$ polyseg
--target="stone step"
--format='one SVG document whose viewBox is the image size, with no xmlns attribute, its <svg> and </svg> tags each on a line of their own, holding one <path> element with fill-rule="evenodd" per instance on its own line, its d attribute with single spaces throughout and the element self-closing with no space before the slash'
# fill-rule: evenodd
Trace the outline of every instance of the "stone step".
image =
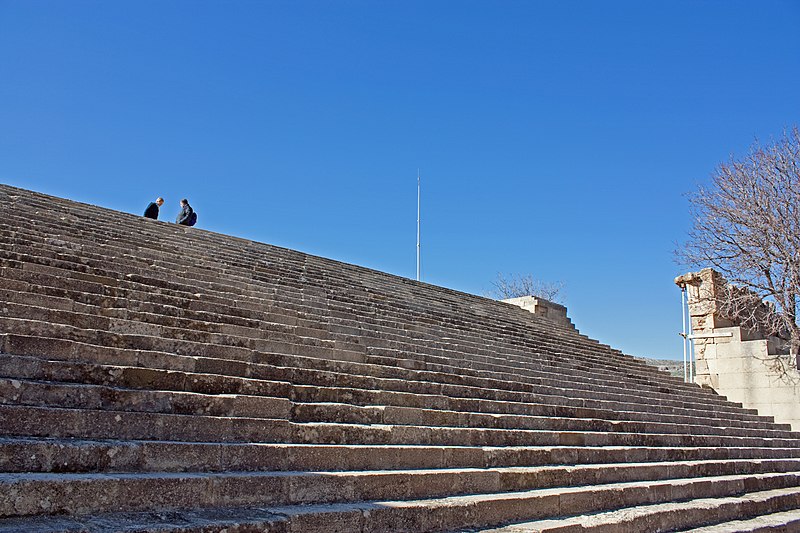
<svg viewBox="0 0 800 533">
<path fill-rule="evenodd" d="M 273 507 L 225 508 L 154 513 L 113 513 L 87 517 L 19 517 L 0 520 L 0 531 L 90 531 L 94 532 L 133 531 L 204 533 L 225 531 L 242 533 L 250 531 L 273 533 L 292 531 L 314 533 L 352 532 L 381 533 L 388 531 L 472 531 L 524 520 L 542 520 L 569 512 L 586 514 L 603 509 L 603 504 L 609 501 L 631 508 L 657 505 L 689 498 L 703 498 L 703 505 L 692 506 L 689 501 L 687 510 L 670 513 L 681 523 L 718 521 L 719 512 L 756 512 L 759 508 L 768 513 L 778 507 L 797 507 L 800 493 L 794 486 L 797 475 L 772 475 L 754 476 L 747 488 L 742 477 L 730 476 L 700 480 L 676 480 L 548 489 L 509 493 L 456 496 L 431 500 L 389 501 Z M 737 493 L 749 503 L 735 503 Z M 613 524 L 604 531 L 622 531 Z M 656 531 L 644 528 L 632 531 Z"/>
<path fill-rule="evenodd" d="M 630 361 L 629 362 L 630 364 Z"/>
<path fill-rule="evenodd" d="M 614 446 L 596 447 L 565 446 L 470 447 L 464 446 L 290 444 L 278 443 L 220 443 L 132 440 L 90 440 L 0 437 L 0 472 L 16 473 L 183 472 L 268 471 L 338 471 L 361 470 L 524 467 L 584 464 L 643 463 L 675 463 L 689 461 L 765 462 L 764 471 L 787 471 L 800 457 L 800 448 L 728 448 Z"/>
<path fill-rule="evenodd" d="M 596 486 L 668 481 L 674 479 L 697 485 L 708 482 L 695 479 L 698 475 L 718 480 L 721 486 L 707 491 L 718 495 L 721 491 L 738 490 L 744 474 L 758 476 L 779 484 L 796 480 L 798 473 L 789 469 L 779 472 L 764 470 L 765 462 L 732 464 L 721 462 L 588 465 L 476 469 L 400 470 L 333 472 L 328 471 L 306 472 L 143 473 L 65 474 L 0 474 L 0 518 L 41 514 L 85 515 L 113 511 L 138 512 L 156 508 L 166 511 L 199 508 L 259 506 L 286 506 L 360 502 L 372 500 L 394 500 L 398 501 L 443 498 L 471 494 L 494 494 L 559 488 L 565 492 L 586 490 L 586 481 L 591 480 Z"/>
<path fill-rule="evenodd" d="M 614 432 L 633 433 L 688 434 L 710 436 L 714 435 L 787 438 L 792 436 L 780 432 L 770 433 L 764 430 L 752 429 L 715 428 L 698 423 L 694 425 L 573 418 L 560 418 L 520 415 L 505 415 L 377 405 L 373 406 L 358 406 L 336 402 L 296 402 L 283 398 L 246 394 L 206 394 L 193 392 L 133 389 L 100 385 L 74 384 L 11 378 L 0 378 L 0 404 L 27 406 L 193 415 L 279 419 L 285 419 L 294 422 L 315 422 L 322 423 L 332 420 L 347 424 L 380 424 L 396 426 L 406 425 L 445 428 L 453 427 L 483 429 Z M 196 379 L 206 385 L 210 376 L 197 375 Z"/>
<path fill-rule="evenodd" d="M 794 533 L 800 530 L 800 510 L 796 509 L 780 512 L 776 512 L 748 519 L 744 519 L 732 520 L 729 522 L 691 529 L 693 533 Z"/>
<path fill-rule="evenodd" d="M 232 315 L 222 315 L 205 311 L 190 311 L 178 308 L 167 314 L 164 313 L 165 305 L 156 305 L 150 302 L 143 302 L 147 311 L 138 311 L 136 302 L 130 298 L 117 298 L 69 291 L 64 297 L 47 294 L 47 288 L 27 285 L 25 291 L 2 288 L 4 279 L 0 278 L 0 298 L 7 304 L 74 312 L 82 314 L 91 314 L 108 320 L 115 319 L 133 320 L 157 327 L 161 326 L 186 329 L 196 329 L 207 332 L 263 338 L 271 332 L 291 334 L 298 333 L 312 334 L 319 337 L 330 336 L 329 331 L 308 326 L 297 326 L 293 324 L 287 324 L 286 320 L 275 322 L 265 320 L 247 319 Z"/>
<path fill-rule="evenodd" d="M 744 480 L 735 476 L 694 480 L 672 480 L 659 482 L 625 483 L 587 487 L 572 487 L 490 495 L 459 496 L 439 499 L 404 502 L 390 501 L 371 502 L 350 507 L 345 505 L 319 506 L 315 508 L 271 508 L 276 512 L 286 514 L 295 530 L 313 532 L 332 531 L 352 531 L 377 532 L 393 530 L 400 524 L 409 531 L 449 531 L 503 524 L 522 516 L 535 517 L 557 516 L 566 512 L 589 513 L 601 509 L 611 501 L 624 505 L 643 505 L 689 498 L 718 498 L 747 491 L 760 492 L 791 487 L 786 496 L 775 496 L 783 506 L 794 506 L 800 497 L 800 492 L 796 488 L 797 476 L 764 475 L 752 477 L 752 486 L 745 487 Z M 716 508 L 706 513 L 707 520 L 714 519 Z M 655 531 L 645 528 L 622 531 Z M 775 505 L 774 500 L 768 502 L 765 508 Z"/>
<path fill-rule="evenodd" d="M 385 375 L 392 374 L 386 370 L 390 367 L 384 365 L 372 365 L 368 366 L 362 365 L 351 365 L 358 374 Z M 495 381 L 485 378 L 476 378 L 477 385 L 487 387 L 492 385 L 496 386 L 502 383 L 509 388 L 513 387 L 517 390 L 523 390 L 527 387 L 525 384 L 513 381 Z M 439 372 L 432 376 L 426 376 L 430 379 L 433 378 L 452 383 L 459 383 L 465 381 L 465 377 L 447 373 Z M 306 366 L 311 365 L 320 368 L 330 364 L 326 361 L 305 360 L 302 365 Z M 403 378 L 412 371 L 402 369 L 394 369 L 404 373 Z M 510 376 L 503 375 L 504 378 L 509 379 Z M 33 307 L 32 312 L 37 313 Z M 546 388 L 541 392 L 546 392 Z M 420 372 L 414 372 L 416 375 Z M 400 374 L 395 373 L 398 377 Z"/>
<path fill-rule="evenodd" d="M 286 250 L 280 249 L 266 245 L 260 245 L 257 243 L 248 243 L 248 246 L 239 251 L 239 254 L 251 247 L 258 247 L 260 251 L 259 256 L 263 255 L 262 249 L 266 249 L 288 253 L 290 258 L 296 258 L 305 259 L 306 264 L 302 265 L 306 268 L 309 259 L 322 261 L 329 265 L 334 263 L 338 268 L 338 270 L 351 270 L 359 272 L 363 271 L 368 273 L 367 269 L 360 269 L 356 267 L 318 258 L 314 258 Z M 149 251 L 153 246 L 152 239 L 148 239 L 143 242 L 142 251 Z M 181 236 L 181 242 L 176 244 L 186 246 L 191 244 L 186 242 L 185 236 Z M 227 248 L 230 248 L 234 239 L 226 238 L 225 241 Z M 395 285 L 400 281 L 408 283 L 413 283 L 401 278 L 395 278 Z M 206 235 L 213 236 L 212 234 L 199 233 L 194 236 L 201 238 Z M 437 288 L 439 292 L 455 292 L 444 289 Z M 417 284 L 417 286 L 425 287 L 425 284 Z M 128 236 L 135 237 L 137 232 Z M 117 239 L 111 239 L 112 243 Z M 386 277 L 394 278 L 393 277 L 384 275 Z M 61 224 L 59 220 L 56 224 Z M 392 287 L 396 291 L 397 287 Z M 465 295 L 458 295 L 462 297 Z"/>
<path fill-rule="evenodd" d="M 610 404 L 604 409 L 583 406 L 574 408 L 532 402 L 535 398 L 513 403 L 445 396 L 440 388 L 436 394 L 410 392 L 406 381 L 402 391 L 393 391 L 391 386 L 385 385 L 379 390 L 366 387 L 374 386 L 374 380 L 363 384 L 363 389 L 354 388 L 357 382 L 348 382 L 348 375 L 341 378 L 308 370 L 284 368 L 265 364 L 192 357 L 185 361 L 179 356 L 164 355 L 165 359 L 178 361 L 164 369 L 156 368 L 149 357 L 147 367 L 123 365 L 141 363 L 142 355 L 135 353 L 129 358 L 123 354 L 101 359 L 117 361 L 115 365 L 84 363 L 88 350 L 68 345 L 74 352 L 65 350 L 58 354 L 68 360 L 0 354 L 0 376 L 17 379 L 100 385 L 114 387 L 210 394 L 257 395 L 285 398 L 304 403 L 346 403 L 359 406 L 387 406 L 412 408 L 404 412 L 421 414 L 421 410 L 437 409 L 443 411 L 482 414 L 499 420 L 504 415 L 535 417 L 554 417 L 568 424 L 569 418 L 592 419 L 596 427 L 601 427 L 604 419 L 609 430 L 620 430 L 627 424 L 645 424 L 692 427 L 702 423 L 703 432 L 769 435 L 790 438 L 794 433 L 733 423 L 729 420 L 668 415 L 660 412 L 640 413 L 622 410 L 627 406 Z M 1 350 L 16 352 L 24 352 L 16 338 L 12 337 Z M 55 349 L 56 342 L 45 342 L 49 349 Z M 76 353 L 83 358 L 77 361 L 71 353 Z"/>
<path fill-rule="evenodd" d="M 374 276 L 375 272 L 367 271 L 367 269 L 360 269 L 357 267 L 352 267 L 351 265 L 347 265 L 336 263 L 336 265 L 339 270 L 348 270 L 363 271 L 368 272 Z M 153 246 L 152 240 L 148 239 L 143 243 L 142 251 L 146 252 L 150 251 Z M 409 282 L 401 278 L 395 278 L 391 276 L 383 275 L 385 277 L 389 278 L 393 278 L 394 285 L 392 289 L 395 293 L 397 290 L 397 282 Z M 307 264 L 309 259 L 322 259 L 318 258 L 312 258 L 308 256 L 304 256 L 305 262 L 303 265 L 303 271 L 305 272 L 308 266 Z M 266 245 L 261 245 L 261 248 L 264 248 L 276 251 L 281 250 L 274 247 L 270 247 Z M 185 242 L 185 238 L 181 237 L 182 239 L 181 243 L 175 243 L 184 246 L 190 244 Z M 448 291 L 445 289 L 437 288 L 439 293 Z M 229 238 L 226 247 L 230 247 L 231 243 Z M 258 257 L 263 257 L 263 252 L 260 252 Z M 293 256 L 303 255 L 301 254 L 293 253 Z M 331 261 L 321 260 L 330 263 L 335 263 Z M 249 243 L 257 246 L 259 243 Z M 325 280 L 330 282 L 330 276 Z M 333 272 L 335 278 L 337 272 Z M 135 237 L 135 234 L 134 234 L 129 237 Z M 424 283 L 420 286 L 424 287 Z M 328 275 L 332 272 L 327 272 Z M 462 297 L 465 295 L 458 295 Z M 284 262 L 280 261 L 279 264 Z M 82 250 L 86 249 L 82 247 Z M 283 252 L 287 252 L 285 249 Z M 421 284 L 417 284 L 418 287 Z M 369 281 L 374 281 L 373 279 Z M 113 243 L 113 239 L 111 242 Z"/>
<path fill-rule="evenodd" d="M 70 294 L 68 298 L 62 298 L 56 303 L 64 308 L 70 309 L 74 306 L 73 301 L 77 299 L 75 294 Z M 144 314 L 143 317 L 151 316 L 155 317 L 151 320 L 161 320 L 162 325 L 164 320 L 176 321 L 170 316 L 163 319 L 150 314 Z M 596 379 L 596 378 L 583 376 L 581 379 L 585 379 L 590 382 L 588 385 L 596 385 L 592 382 L 603 383 Z M 247 325 L 253 328 L 260 327 L 258 321 L 253 320 Z M 364 342 L 370 345 L 380 339 L 364 339 Z M 209 313 L 205 313 L 205 316 L 203 317 L 206 321 L 215 319 Z M 108 313 L 110 310 L 101 307 L 99 310 L 100 314 Z M 124 300 L 121 302 L 130 308 L 131 304 L 128 300 Z M 273 329 L 271 324 L 262 322 L 266 328 Z M 140 321 L 142 320 L 142 316 L 136 315 L 130 315 L 136 317 L 136 319 Z M 144 303 L 152 309 L 153 304 L 149 302 Z M 97 296 L 97 298 L 101 298 L 105 302 L 109 298 Z M 39 302 L 39 306 L 44 306 L 44 302 Z M 693 390 L 691 394 L 696 394 L 698 390 Z M 124 318 L 124 316 L 111 315 L 120 318 Z M 128 314 L 128 309 L 124 310 L 127 316 Z M 556 376 L 553 376 L 552 380 L 556 380 Z M 167 325 L 176 325 L 173 323 L 171 324 L 164 324 Z M 208 326 L 214 327 L 213 323 Z M 323 330 L 315 330 L 319 332 Z M 277 325 L 282 327 L 282 324 Z M 90 297 L 93 295 L 87 295 Z M 123 311 L 121 308 L 119 311 Z"/>
<path fill-rule="evenodd" d="M 182 533 L 246 533 L 256 531 L 266 533 L 287 533 L 291 527 L 287 518 L 259 509 L 215 509 L 207 510 L 153 513 L 111 513 L 88 517 L 61 517 L 0 519 L 0 533 L 18 533 L 22 531 L 35 531 L 39 533 L 106 533 L 124 531 L 136 531 Z M 717 526 L 709 526 L 690 529 L 697 533 L 794 533 L 798 531 L 800 512 L 792 510 L 770 514 L 750 520 L 739 520 Z M 509 533 L 530 533 L 532 529 L 509 528 L 495 528 L 482 530 Z M 338 533 L 333 528 L 325 533 Z"/>
<path fill-rule="evenodd" d="M 7 401 L 31 404 L 37 398 L 31 390 L 23 395 L 19 385 L 26 380 L 60 382 L 65 391 L 76 390 L 64 387 L 69 384 L 89 384 L 122 389 L 155 389 L 161 396 L 162 411 L 172 408 L 179 412 L 222 414 L 221 408 L 234 409 L 233 401 L 249 402 L 252 407 L 240 406 L 241 414 L 252 413 L 267 406 L 261 400 L 250 402 L 252 395 L 273 397 L 263 401 L 275 403 L 269 413 L 281 412 L 296 419 L 320 421 L 329 414 L 335 413 L 335 419 L 352 422 L 395 423 L 432 421 L 437 425 L 454 425 L 540 428 L 549 423 L 552 429 L 574 430 L 581 427 L 594 430 L 622 431 L 693 432 L 700 434 L 766 435 L 785 438 L 792 438 L 794 433 L 760 428 L 732 427 L 724 421 L 707 418 L 701 421 L 691 417 L 671 417 L 658 413 L 648 417 L 637 417 L 635 413 L 583 408 L 570 410 L 562 407 L 556 414 L 552 407 L 529 404 L 525 410 L 485 411 L 493 404 L 485 401 L 469 402 L 446 398 L 445 404 L 428 395 L 412 403 L 408 394 L 393 395 L 388 392 L 330 386 L 296 386 L 287 381 L 265 380 L 204 373 L 198 366 L 198 358 L 194 358 L 194 372 L 187 372 L 115 365 L 99 365 L 7 355 L 0 355 L 0 375 L 6 378 Z M 96 401 L 148 406 L 160 404 L 154 399 L 144 401 L 143 391 L 122 392 L 109 391 L 101 393 Z M 55 397 L 65 402 L 88 401 L 84 394 L 64 392 Z M 197 394 L 224 394 L 224 401 L 202 400 Z M 278 376 L 275 368 L 266 367 L 265 376 L 293 379 L 292 374 Z M 175 404 L 164 391 L 188 392 L 193 394 L 178 396 Z M 58 401 L 45 399 L 38 400 L 40 405 L 58 405 Z M 284 400 L 280 402 L 275 398 L 289 398 L 295 402 L 294 407 Z M 250 376 L 260 365 L 246 367 Z M 9 384 L 9 380 L 17 381 L 16 386 Z M 200 403 L 186 404 L 190 400 Z"/>
<path fill-rule="evenodd" d="M 176 512 L 104 513 L 90 516 L 72 517 L 50 516 L 0 519 L 0 533 L 118 533 L 122 532 L 155 533 L 289 533 L 291 527 L 286 517 L 257 508 L 214 508 L 216 509 L 192 510 Z M 327 530 L 327 533 L 349 533 L 345 531 Z"/>
<path fill-rule="evenodd" d="M 337 270 L 361 272 L 368 272 L 367 269 L 362 269 L 330 261 L 323 260 L 319 258 L 310 258 L 301 254 L 264 245 L 258 245 L 258 243 L 247 243 L 243 241 L 246 246 L 241 247 L 239 251 L 257 248 L 262 255 L 265 249 L 280 251 L 281 253 L 288 254 L 284 259 L 296 259 L 303 260 L 307 263 L 310 259 L 320 261 L 329 266 L 336 266 Z M 236 244 L 236 240 L 231 238 L 218 236 L 202 231 L 192 234 L 193 239 L 186 239 L 186 234 L 175 233 L 180 236 L 181 241 L 166 245 L 167 248 L 177 249 L 175 245 L 191 246 L 192 242 L 194 238 L 201 239 L 212 238 L 215 242 L 220 244 L 224 243 L 227 246 L 222 250 L 223 254 L 226 248 L 230 248 Z M 158 244 L 159 240 L 148 237 L 142 242 L 142 250 L 148 250 L 153 247 L 154 239 Z M 109 242 L 119 241 L 122 236 L 120 230 L 124 231 L 124 228 L 112 228 L 114 235 Z M 91 228 L 75 228 L 79 231 L 86 229 L 93 231 L 90 235 L 97 237 L 96 224 Z M 137 237 L 138 231 L 128 232 L 124 237 L 131 238 Z M 400 282 L 413 283 L 401 278 L 392 279 L 396 285 Z M 55 221 L 57 230 L 64 223 L 60 219 Z M 449 291 L 442 289 L 437 289 L 438 293 L 446 294 L 453 291 Z M 103 217 L 103 210 L 96 210 L 98 216 Z M 416 284 L 415 288 L 425 288 L 425 284 Z M 50 212 L 45 211 L 40 214 L 46 217 Z M 166 233 L 170 234 L 172 228 L 166 228 L 170 230 Z M 383 276 L 389 278 L 395 278 L 391 276 Z M 464 295 L 457 295 L 463 298 Z M 59 219 L 64 217 L 55 217 Z"/>
<path fill-rule="evenodd" d="M 80 382 L 88 379 L 90 383 L 107 384 L 138 388 L 156 386 L 163 389 L 205 393 L 260 394 L 294 398 L 300 401 L 339 401 L 343 398 L 360 405 L 386 405 L 428 407 L 458 411 L 607 419 L 612 420 L 634 420 L 691 423 L 695 418 L 671 416 L 656 412 L 651 414 L 585 407 L 573 408 L 531 403 L 523 404 L 506 404 L 496 401 L 398 392 L 357 389 L 335 387 L 335 381 L 312 372 L 289 371 L 281 376 L 282 368 L 266 365 L 192 357 L 192 358 L 163 355 L 166 361 L 156 360 L 156 356 L 139 353 L 114 353 L 119 357 L 109 358 L 121 363 L 113 366 L 73 362 L 77 355 L 86 359 L 89 347 L 66 345 L 75 352 L 65 350 L 57 354 L 68 361 L 44 361 L 40 359 L 2 355 L 3 373 L 9 376 L 48 380 L 59 379 Z M 716 421 L 710 417 L 705 420 L 706 425 L 749 427 L 723 420 Z M 282 377 L 295 382 L 309 382 L 310 386 L 289 388 L 288 382 L 274 382 L 275 377 Z M 148 368 L 120 366 L 125 363 L 136 364 L 150 363 Z M 206 373 L 226 372 L 226 375 L 209 375 L 193 377 L 191 373 Z M 21 344 L 12 344 L 14 352 L 31 351 L 19 349 Z M 57 348 L 55 342 L 46 342 L 45 347 Z M 235 374 L 246 374 L 252 378 L 237 378 Z M 155 367 L 154 363 L 167 368 L 163 371 Z"/>
<path fill-rule="evenodd" d="M 460 531 L 602 513 L 633 516 L 621 530 L 662 530 L 732 521 L 723 514 L 743 509 L 716 500 L 790 488 L 786 493 L 745 508 L 755 516 L 800 508 L 793 495 L 800 479 L 800 438 L 786 428 L 696 386 L 684 384 L 571 329 L 506 304 L 275 247 L 117 213 L 0 185 L 0 206 L 9 207 L 0 223 L 0 468 L 2 530 L 239 532 L 266 531 Z M 654 508 L 705 498 L 714 502 L 678 513 Z M 613 519 L 596 530 L 620 531 Z M 63 512 L 92 513 L 82 517 L 54 515 Z"/>
<path fill-rule="evenodd" d="M 276 351 L 290 355 L 298 355 L 316 358 L 328 356 L 332 359 L 353 360 L 364 363 L 365 356 L 356 352 L 337 349 L 334 344 L 311 344 L 316 340 L 308 338 L 309 344 L 297 344 L 268 340 L 261 342 L 245 339 L 230 338 L 229 344 L 222 344 L 223 336 L 215 336 L 205 339 L 210 342 L 180 338 L 183 334 L 178 330 L 169 338 L 161 336 L 165 331 L 146 331 L 136 322 L 125 322 L 131 329 L 138 328 L 143 333 L 85 329 L 97 321 L 97 316 L 73 314 L 62 316 L 63 312 L 30 307 L 28 315 L 33 318 L 18 318 L 0 317 L 0 324 L 5 330 L 30 335 L 81 341 L 90 339 L 105 346 L 182 354 L 201 354 L 222 359 L 251 359 L 253 351 Z M 626 395 L 599 391 L 592 395 L 588 392 L 582 394 L 576 391 L 538 385 L 527 385 L 528 391 L 522 392 L 492 389 L 496 399 L 518 400 L 535 389 L 540 396 L 556 395 L 560 397 L 583 398 L 593 397 L 598 399 L 621 402 L 631 405 L 652 405 L 664 410 L 675 409 L 693 409 L 708 413 L 739 412 L 732 406 L 721 405 L 712 407 L 664 395 L 660 398 L 638 398 L 634 395 Z M 467 389 L 474 388 L 474 385 L 440 385 L 457 391 L 456 395 L 468 395 Z M 491 383 L 485 383 L 486 388 L 478 387 L 484 393 Z M 493 385 L 502 385 L 504 382 L 494 381 Z M 81 327 L 74 327 L 69 323 L 78 323 Z M 520 385 L 516 388 L 526 388 Z"/>
<path fill-rule="evenodd" d="M 788 528 L 783 531 L 798 531 L 795 527 L 800 521 L 800 488 L 796 486 L 736 495 L 695 499 L 691 501 L 663 503 L 633 507 L 561 519 L 540 520 L 481 530 L 487 533 L 520 533 L 524 532 L 563 533 L 578 531 L 606 532 L 615 531 L 674 531 L 677 526 L 682 531 L 690 531 L 698 533 L 770 531 L 769 527 Z M 742 519 L 761 514 L 767 515 L 751 520 Z M 786 512 L 776 513 L 778 509 Z M 728 523 L 718 524 L 724 520 Z"/>
<path fill-rule="evenodd" d="M 297 420 L 303 418 L 296 415 L 295 411 L 302 413 L 302 404 L 295 404 L 288 399 L 266 396 L 234 394 L 207 394 L 177 391 L 146 390 L 82 384 L 72 384 L 0 378 L 0 404 L 79 409 L 93 409 L 115 411 L 128 411 L 228 417 L 240 417 Z M 368 419 L 370 413 L 365 413 L 359 418 Z M 357 413 L 350 417 L 357 420 Z M 360 423 L 378 423 L 368 421 Z"/>
<path fill-rule="evenodd" d="M 569 361 L 568 359 L 567 362 Z"/>
<path fill-rule="evenodd" d="M 599 387 L 610 388 L 603 382 L 598 380 L 576 381 L 557 379 L 554 374 L 543 374 L 542 377 L 529 378 L 535 382 L 537 386 L 554 386 L 557 384 L 563 388 L 568 383 L 573 384 L 573 388 L 582 386 L 586 386 L 587 392 L 583 394 L 589 394 L 588 390 L 595 390 Z M 46 301 L 36 301 L 37 305 L 20 306 L 20 310 L 14 311 L 13 306 L 7 307 L 10 315 L 22 318 L 29 316 L 41 316 L 40 308 L 50 303 Z M 124 316 L 109 317 L 104 320 L 123 319 L 134 320 L 138 323 L 151 321 L 147 318 L 148 314 L 140 313 L 132 314 L 129 312 Z M 66 311 L 75 311 L 73 301 L 65 298 L 61 298 L 55 301 L 55 305 L 51 305 L 48 309 L 54 309 L 59 308 Z M 226 332 L 233 335 L 241 333 L 244 333 L 244 329 L 249 330 L 258 331 L 262 339 L 266 333 L 263 328 L 253 324 L 247 328 L 241 329 L 231 329 Z M 23 299 L 17 291 L 4 291 L 6 297 L 6 301 L 17 301 Z M 499 378 L 504 383 L 516 384 L 521 382 L 513 380 L 514 374 L 499 374 Z M 205 333 L 214 327 L 213 323 L 208 326 L 202 328 Z M 487 378 L 481 378 L 476 376 L 476 381 L 487 382 Z M 184 321 L 196 326 L 198 322 L 186 320 Z M 662 392 L 656 392 L 655 395 L 660 396 L 665 396 L 663 389 Z M 272 325 L 268 324 L 263 324 L 267 329 L 272 330 Z M 81 310 L 80 314 L 85 315 L 90 310 Z M 284 329 L 282 331 L 289 334 L 292 330 Z M 348 346 L 356 347 L 356 343 L 352 343 Z M 287 328 L 290 326 L 281 325 L 282 328 Z M 462 382 L 464 376 L 458 376 Z M 154 332 L 162 333 L 157 328 Z M 379 368 L 387 368 L 385 364 Z M 623 391 L 622 387 L 618 387 L 619 391 Z M 456 368 L 450 367 L 451 372 Z M 97 310 L 102 314 L 102 309 Z M 364 350 L 363 345 L 359 349 Z M 456 376 L 456 374 L 450 374 L 450 376 Z M 63 303 L 63 306 L 56 306 Z M 304 333 L 309 331 L 304 329 Z M 171 325 L 175 326 L 174 321 Z M 368 339 L 365 343 L 369 344 Z M 447 375 L 443 375 L 439 377 L 444 377 Z"/>
<path fill-rule="evenodd" d="M 571 445 L 576 446 L 686 446 L 707 447 L 730 446 L 794 448 L 800 446 L 800 441 L 793 439 L 704 435 L 580 431 L 439 427 L 409 425 L 324 423 L 300 423 L 279 419 L 168 414 L 147 412 L 74 409 L 12 405 L 0 405 L 0 435 L 20 437 L 27 436 L 47 438 L 177 440 L 189 442 L 242 442 L 422 445 L 513 446 Z"/>
<path fill-rule="evenodd" d="M 262 322 L 279 324 L 313 326 L 313 322 L 298 318 L 298 312 L 284 308 L 280 313 L 271 308 L 250 309 L 235 301 L 224 304 L 215 304 L 204 302 L 194 295 L 181 297 L 159 294 L 158 302 L 152 302 L 152 295 L 141 290 L 128 288 L 124 291 L 109 291 L 107 287 L 100 284 L 37 272 L 32 272 L 28 269 L 9 267 L 0 267 L 0 280 L 5 288 L 28 293 L 34 300 L 37 294 L 61 298 L 66 301 L 91 305 L 101 308 L 103 313 L 113 317 L 115 312 L 123 314 L 130 308 L 143 312 L 156 313 L 166 317 L 187 317 L 191 319 L 202 320 L 208 316 L 224 316 L 225 322 L 236 325 L 257 325 Z"/>
<path fill-rule="evenodd" d="M 108 262 L 106 258 L 101 257 L 101 265 L 106 267 L 107 269 Z M 248 281 L 251 282 L 253 281 L 252 278 L 248 278 Z M 85 258 L 81 257 L 80 259 L 85 261 Z M 330 282 L 330 279 L 326 278 L 326 281 Z M 392 287 L 393 290 L 396 291 L 396 287 Z M 86 252 L 83 252 L 82 255 L 86 255 Z M 228 271 L 228 277 L 230 277 L 230 273 Z M 61 257 L 64 254 L 60 254 Z M 396 282 L 398 280 L 392 280 Z M 172 266 L 171 264 L 168 266 Z"/>
</svg>

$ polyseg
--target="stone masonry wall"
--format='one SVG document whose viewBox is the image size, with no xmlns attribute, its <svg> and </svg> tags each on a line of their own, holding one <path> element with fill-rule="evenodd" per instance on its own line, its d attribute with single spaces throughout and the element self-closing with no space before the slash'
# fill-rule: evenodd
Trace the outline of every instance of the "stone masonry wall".
<svg viewBox="0 0 800 533">
<path fill-rule="evenodd" d="M 794 430 L 800 430 L 800 374 L 790 358 L 779 354 L 779 344 L 776 339 L 764 337 L 756 332 L 742 328 L 721 314 L 721 297 L 727 281 L 722 275 L 711 269 L 704 269 L 699 272 L 689 273 L 675 279 L 675 283 L 686 290 L 694 345 L 694 355 L 696 363 L 695 381 L 701 385 L 710 387 L 730 400 L 742 403 L 747 408 L 755 408 L 763 415 L 771 415 L 779 422 L 790 423 Z"/>
<path fill-rule="evenodd" d="M 502 300 L 504 302 L 521 307 L 539 317 L 545 318 L 564 326 L 575 329 L 574 325 L 567 315 L 567 307 L 544 299 L 531 296 L 525 296 L 523 297 L 513 298 Z"/>
</svg>

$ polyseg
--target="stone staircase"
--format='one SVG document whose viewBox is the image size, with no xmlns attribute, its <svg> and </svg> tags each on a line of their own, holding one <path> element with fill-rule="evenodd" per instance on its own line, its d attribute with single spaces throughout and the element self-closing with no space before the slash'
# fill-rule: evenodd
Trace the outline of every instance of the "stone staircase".
<svg viewBox="0 0 800 533">
<path fill-rule="evenodd" d="M 800 531 L 800 441 L 798 433 L 697 386 L 686 384 L 562 325 L 506 304 L 272 246 L 142 218 L 0 185 L 0 532 L 41 531 L 229 532 L 540 531 Z"/>
</svg>

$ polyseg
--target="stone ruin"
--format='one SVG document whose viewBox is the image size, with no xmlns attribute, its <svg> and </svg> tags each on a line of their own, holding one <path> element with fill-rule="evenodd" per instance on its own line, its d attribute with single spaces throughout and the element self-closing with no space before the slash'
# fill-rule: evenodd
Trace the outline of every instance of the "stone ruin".
<svg viewBox="0 0 800 533">
<path fill-rule="evenodd" d="M 730 286 L 725 278 L 713 269 L 708 268 L 694 273 L 689 273 L 675 279 L 675 283 L 686 290 L 696 372 L 695 382 L 748 407 L 770 416 L 781 422 L 791 424 L 795 430 L 800 430 L 800 375 L 795 358 L 789 355 L 789 344 L 785 339 L 768 335 L 755 323 L 744 324 L 727 315 L 724 303 L 726 291 L 734 290 L 740 295 L 748 289 Z M 755 307 L 753 316 L 765 315 L 768 304 L 755 297 L 749 299 Z"/>
<path fill-rule="evenodd" d="M 0 185 L 0 532 L 160 532 L 203 533 L 288 532 L 585 531 L 612 532 L 797 530 L 800 526 L 800 436 L 787 426 L 696 385 L 684 383 L 577 332 L 571 324 L 511 305 L 269 245 L 147 219 Z"/>
<path fill-rule="evenodd" d="M 560 304 L 539 297 L 529 296 L 519 297 L 500 300 L 501 301 L 515 305 L 529 311 L 538 317 L 553 321 L 558 324 L 564 326 L 577 330 L 572 322 L 568 317 L 566 307 Z"/>
</svg>

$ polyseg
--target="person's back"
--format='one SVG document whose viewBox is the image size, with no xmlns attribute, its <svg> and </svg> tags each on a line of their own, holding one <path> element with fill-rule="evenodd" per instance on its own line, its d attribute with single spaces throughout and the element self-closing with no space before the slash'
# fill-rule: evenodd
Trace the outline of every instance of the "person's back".
<svg viewBox="0 0 800 533">
<path fill-rule="evenodd" d="M 176 223 L 182 225 L 193 226 L 196 221 L 196 216 L 192 208 L 189 204 L 187 199 L 183 199 L 180 201 L 181 209 L 176 219 Z"/>
<path fill-rule="evenodd" d="M 144 217 L 157 220 L 158 218 L 160 205 L 161 206 L 164 202 L 163 198 L 159 197 L 156 201 L 149 204 L 145 210 L 143 215 Z"/>
</svg>

